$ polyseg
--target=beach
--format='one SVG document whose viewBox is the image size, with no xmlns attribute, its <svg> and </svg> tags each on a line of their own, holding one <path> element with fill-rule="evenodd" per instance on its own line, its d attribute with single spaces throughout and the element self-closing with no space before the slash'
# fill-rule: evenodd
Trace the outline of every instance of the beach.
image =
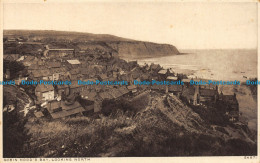
<svg viewBox="0 0 260 163">
<path fill-rule="evenodd" d="M 165 68 L 171 68 L 177 73 L 183 73 L 190 76 L 194 76 L 199 78 L 215 80 L 234 80 L 245 81 L 250 78 L 254 78 L 257 77 L 257 50 L 179 50 L 184 54 L 155 58 L 137 59 L 138 63 L 142 65 L 146 63 L 148 64 L 155 63 L 159 64 Z"/>
</svg>

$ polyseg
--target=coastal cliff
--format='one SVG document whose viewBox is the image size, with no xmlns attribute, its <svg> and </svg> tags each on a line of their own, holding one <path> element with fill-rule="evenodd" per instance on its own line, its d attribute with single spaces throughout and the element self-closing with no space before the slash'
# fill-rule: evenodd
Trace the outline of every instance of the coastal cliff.
<svg viewBox="0 0 260 163">
<path fill-rule="evenodd" d="M 175 55 L 179 54 L 179 52 L 176 47 L 168 44 L 158 44 L 149 42 L 133 41 L 122 41 L 118 42 L 111 42 L 107 43 L 108 45 L 118 52 L 119 56 L 125 58 L 133 58 L 152 57 L 166 56 L 169 55 Z"/>
<path fill-rule="evenodd" d="M 45 31 L 37 30 L 4 30 L 4 42 L 8 42 L 8 38 L 17 38 L 16 42 L 12 43 L 18 43 L 18 38 L 24 42 L 30 42 L 25 45 L 21 44 L 17 44 L 18 47 L 23 46 L 21 49 L 23 49 L 24 53 L 30 53 L 34 54 L 35 50 L 31 52 L 28 50 L 25 51 L 24 49 L 32 49 L 35 45 L 37 49 L 41 48 L 39 46 L 42 45 L 50 45 L 54 46 L 56 48 L 71 48 L 75 49 L 79 51 L 86 51 L 86 54 L 90 54 L 95 51 L 102 52 L 114 52 L 118 53 L 119 57 L 126 58 L 137 58 L 158 57 L 162 56 L 175 55 L 179 54 L 179 52 L 175 46 L 168 44 L 161 44 L 143 41 L 134 40 L 128 39 L 106 34 L 97 34 L 77 32 L 57 31 L 53 31 L 49 30 Z M 9 48 L 6 44 L 4 50 L 5 54 L 16 52 L 11 49 L 13 46 Z"/>
</svg>

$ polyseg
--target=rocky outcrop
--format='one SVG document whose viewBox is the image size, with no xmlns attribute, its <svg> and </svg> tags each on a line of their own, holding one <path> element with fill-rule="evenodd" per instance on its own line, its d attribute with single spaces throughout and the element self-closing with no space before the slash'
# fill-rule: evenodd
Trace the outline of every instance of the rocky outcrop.
<svg viewBox="0 0 260 163">
<path fill-rule="evenodd" d="M 125 58 L 136 58 L 155 57 L 171 55 L 175 55 L 179 54 L 179 52 L 176 47 L 168 44 L 158 44 L 149 42 L 133 41 L 121 41 L 119 42 L 108 42 L 107 45 L 108 45 L 117 51 L 120 57 Z"/>
</svg>

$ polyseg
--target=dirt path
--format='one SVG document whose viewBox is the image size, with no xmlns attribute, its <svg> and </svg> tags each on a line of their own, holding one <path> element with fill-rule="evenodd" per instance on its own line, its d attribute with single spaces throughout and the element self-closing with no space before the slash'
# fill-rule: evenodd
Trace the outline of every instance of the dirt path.
<svg viewBox="0 0 260 163">
<path fill-rule="evenodd" d="M 26 93 L 24 89 L 20 87 L 21 88 L 16 88 L 19 89 L 21 90 L 19 91 L 22 91 L 24 95 L 25 95 L 29 102 L 25 105 L 23 110 L 19 112 L 24 112 L 24 117 L 25 117 L 33 105 L 33 101 L 30 96 Z"/>
</svg>

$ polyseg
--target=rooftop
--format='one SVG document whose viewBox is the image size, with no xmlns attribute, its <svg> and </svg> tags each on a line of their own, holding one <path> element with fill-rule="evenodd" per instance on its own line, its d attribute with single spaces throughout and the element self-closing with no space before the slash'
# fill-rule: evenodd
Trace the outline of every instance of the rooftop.
<svg viewBox="0 0 260 163">
<path fill-rule="evenodd" d="M 112 99 L 113 97 L 107 92 L 102 92 L 98 94 L 100 95 L 99 96 L 103 99 Z"/>
<path fill-rule="evenodd" d="M 109 89 L 109 94 L 113 96 L 113 98 L 117 98 L 123 95 L 120 91 L 114 88 L 115 89 Z"/>
<path fill-rule="evenodd" d="M 182 85 L 170 85 L 168 88 L 169 91 L 177 92 L 181 92 L 182 90 Z"/>
<path fill-rule="evenodd" d="M 70 105 L 65 104 L 65 103 L 63 100 L 61 103 L 62 110 L 72 110 L 78 108 L 82 107 L 81 108 L 83 107 L 76 101 L 72 104 Z"/>
<path fill-rule="evenodd" d="M 38 84 L 36 87 L 35 91 L 38 92 L 45 92 L 54 91 L 54 87 L 52 85 Z"/>
<path fill-rule="evenodd" d="M 70 64 L 74 65 L 76 64 L 80 64 L 82 63 L 78 60 L 67 60 Z"/>
<path fill-rule="evenodd" d="M 216 90 L 208 89 L 200 89 L 200 95 L 203 96 L 215 96 L 217 94 Z"/>
<path fill-rule="evenodd" d="M 126 87 L 122 86 L 120 88 L 119 86 L 118 92 L 119 90 L 122 94 L 123 95 L 129 93 L 129 91 Z"/>
<path fill-rule="evenodd" d="M 169 76 L 165 79 L 170 80 L 177 80 L 178 78 L 174 76 Z"/>
<path fill-rule="evenodd" d="M 53 68 L 57 68 L 61 67 L 61 63 L 59 62 L 47 62 L 47 66 Z"/>
<path fill-rule="evenodd" d="M 63 118 L 74 114 L 80 113 L 84 111 L 85 111 L 83 107 L 79 107 L 71 110 L 65 110 L 58 112 L 52 113 L 51 115 L 53 119 Z"/>
<path fill-rule="evenodd" d="M 51 75 L 50 72 L 50 70 L 46 69 L 42 70 L 34 70 L 33 69 L 32 74 L 34 78 L 43 77 L 47 77 Z"/>
<path fill-rule="evenodd" d="M 61 107 L 61 102 L 59 101 L 50 101 L 50 103 L 49 101 L 47 105 L 47 109 L 50 113 L 54 112 L 52 111 Z"/>
<path fill-rule="evenodd" d="M 40 111 L 34 113 L 35 117 L 40 118 L 44 116 L 44 114 Z"/>
<path fill-rule="evenodd" d="M 161 70 L 157 73 L 162 74 L 166 74 L 167 72 L 167 70 L 165 69 Z"/>
<path fill-rule="evenodd" d="M 74 51 L 74 49 L 47 49 L 50 51 Z"/>
<path fill-rule="evenodd" d="M 189 83 L 191 79 L 182 79 L 183 82 L 188 83 Z"/>
</svg>

